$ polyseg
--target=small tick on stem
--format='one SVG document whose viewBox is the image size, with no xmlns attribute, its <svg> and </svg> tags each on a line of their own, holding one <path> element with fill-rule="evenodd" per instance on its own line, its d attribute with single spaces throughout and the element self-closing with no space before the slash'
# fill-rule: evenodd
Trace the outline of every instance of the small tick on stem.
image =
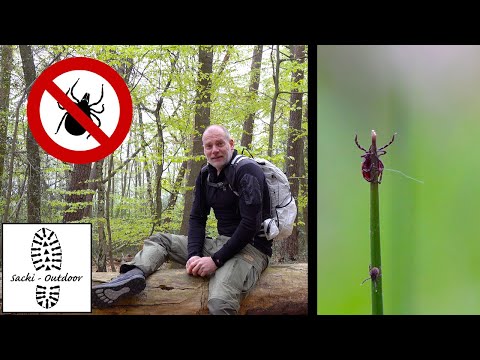
<svg viewBox="0 0 480 360">
<path fill-rule="evenodd" d="M 379 157 L 386 154 L 385 148 L 392 144 L 395 138 L 396 132 L 393 136 L 390 142 L 384 146 L 376 150 L 376 135 L 374 131 L 372 131 L 372 144 L 368 150 L 362 147 L 358 142 L 358 134 L 355 135 L 355 142 L 358 148 L 365 152 L 365 154 L 360 156 L 364 158 L 362 164 L 362 175 L 366 181 L 371 182 L 374 180 L 374 164 L 376 161 L 378 165 L 377 170 L 378 173 L 377 182 L 381 183 L 382 174 L 383 172 L 384 166 L 382 162 Z"/>
<path fill-rule="evenodd" d="M 364 280 L 361 284 L 362 286 L 366 281 L 371 280 L 372 280 L 373 284 L 374 284 L 375 292 L 377 291 L 377 281 L 378 279 L 381 275 L 381 271 L 380 269 L 376 267 L 371 267 L 373 266 L 369 265 L 369 270 L 370 276 Z"/>
</svg>

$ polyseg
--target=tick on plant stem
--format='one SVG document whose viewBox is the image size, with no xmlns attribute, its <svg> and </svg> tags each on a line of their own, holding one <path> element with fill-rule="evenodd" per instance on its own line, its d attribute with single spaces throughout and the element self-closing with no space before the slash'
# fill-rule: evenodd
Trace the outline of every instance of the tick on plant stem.
<svg viewBox="0 0 480 360">
<path fill-rule="evenodd" d="M 374 267 L 373 268 L 370 264 L 369 266 L 369 270 L 370 276 L 364 280 L 361 284 L 362 284 L 371 279 L 374 285 L 375 291 L 377 291 L 377 281 L 380 276 L 381 276 L 381 272 L 380 268 Z"/>
<path fill-rule="evenodd" d="M 366 181 L 371 182 L 375 180 L 374 172 L 375 168 L 375 164 L 378 164 L 376 170 L 378 174 L 377 178 L 377 182 L 381 183 L 382 174 L 383 172 L 384 166 L 382 162 L 379 157 L 386 154 L 385 148 L 392 144 L 395 138 L 396 132 L 393 136 L 390 142 L 384 146 L 376 150 L 376 135 L 374 131 L 372 131 L 372 144 L 368 150 L 362 147 L 358 142 L 358 134 L 355 135 L 355 142 L 358 148 L 365 152 L 365 154 L 360 156 L 364 158 L 362 164 L 362 175 Z"/>
</svg>

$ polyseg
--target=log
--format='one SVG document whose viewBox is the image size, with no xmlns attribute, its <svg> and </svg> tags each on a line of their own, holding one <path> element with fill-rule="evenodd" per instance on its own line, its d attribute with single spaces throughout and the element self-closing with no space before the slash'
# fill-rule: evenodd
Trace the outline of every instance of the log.
<svg viewBox="0 0 480 360">
<path fill-rule="evenodd" d="M 207 302 L 208 298 L 208 280 L 206 279 L 187 275 L 184 269 L 161 269 L 147 278 L 147 288 L 141 293 L 129 298 L 121 299 L 115 306 L 104 309 L 93 309 L 92 314 L 174 315 L 199 315 L 208 314 Z M 266 269 L 255 287 L 241 305 L 239 314 L 307 314 L 308 302 L 308 267 L 306 263 L 295 264 L 273 265 Z M 92 276 L 92 281 L 97 284 L 102 282 L 106 282 L 117 276 L 119 273 L 100 273 L 94 272 Z"/>
<path fill-rule="evenodd" d="M 92 314 L 99 315 L 125 314 L 132 315 L 208 315 L 207 301 L 208 297 L 208 279 L 190 276 L 183 269 L 161 269 L 147 278 L 147 286 L 145 290 L 137 295 L 119 300 L 114 306 L 103 309 L 92 308 Z M 255 287 L 241 304 L 239 314 L 286 315 L 306 315 L 308 311 L 308 264 L 304 263 L 291 264 L 271 265 L 263 273 Z M 97 284 L 109 281 L 119 274 L 114 272 L 92 272 L 92 283 Z"/>
</svg>

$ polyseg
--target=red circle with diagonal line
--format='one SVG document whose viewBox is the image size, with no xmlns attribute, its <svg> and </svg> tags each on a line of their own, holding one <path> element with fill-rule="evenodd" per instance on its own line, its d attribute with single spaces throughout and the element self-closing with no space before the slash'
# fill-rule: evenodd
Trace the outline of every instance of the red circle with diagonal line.
<svg viewBox="0 0 480 360">
<path fill-rule="evenodd" d="M 122 77 L 110 66 L 98 60 L 84 57 L 77 57 L 63 60 L 45 69 L 33 84 L 28 98 L 27 115 L 30 129 L 38 144 L 49 154 L 62 161 L 80 164 L 97 161 L 104 158 L 114 152 L 122 143 L 130 130 L 132 119 L 133 110 L 130 92 Z M 59 76 L 67 72 L 75 70 L 83 70 L 92 72 L 104 78 L 113 88 L 118 98 L 120 111 L 117 126 L 110 137 L 94 124 L 91 120 L 53 81 Z M 72 115 L 79 124 L 94 137 L 100 145 L 92 149 L 84 150 L 72 150 L 61 146 L 51 139 L 43 127 L 40 115 L 40 104 L 45 90 Z"/>
</svg>

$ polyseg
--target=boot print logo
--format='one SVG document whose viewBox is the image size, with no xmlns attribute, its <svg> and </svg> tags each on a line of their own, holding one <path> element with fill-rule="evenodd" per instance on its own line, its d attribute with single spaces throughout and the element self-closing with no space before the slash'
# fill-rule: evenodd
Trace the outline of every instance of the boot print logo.
<svg viewBox="0 0 480 360">
<path fill-rule="evenodd" d="M 3 230 L 3 261 L 2 294 L 0 298 L 1 312 L 6 313 L 78 313 L 91 312 L 92 230 L 92 224 L 70 224 L 52 223 L 10 224 L 5 223 L 1 225 Z"/>
<path fill-rule="evenodd" d="M 62 262 L 62 252 L 60 243 L 55 232 L 47 228 L 43 227 L 35 233 L 33 239 L 31 247 L 31 259 L 36 271 L 44 271 L 61 270 Z M 51 286 L 36 285 L 36 301 L 43 308 L 48 309 L 56 305 L 59 301 L 60 287 L 59 285 Z"/>
<path fill-rule="evenodd" d="M 47 288 L 46 286 L 38 285 L 36 287 L 36 299 L 38 304 L 44 308 L 48 309 L 54 306 L 58 303 L 60 290 L 60 286 L 58 285 L 52 286 Z"/>
<path fill-rule="evenodd" d="M 36 271 L 43 270 L 48 271 L 54 269 L 61 270 L 62 258 L 62 252 L 60 243 L 55 232 L 43 227 L 35 233 L 32 243 L 31 250 L 31 258 Z"/>
</svg>

